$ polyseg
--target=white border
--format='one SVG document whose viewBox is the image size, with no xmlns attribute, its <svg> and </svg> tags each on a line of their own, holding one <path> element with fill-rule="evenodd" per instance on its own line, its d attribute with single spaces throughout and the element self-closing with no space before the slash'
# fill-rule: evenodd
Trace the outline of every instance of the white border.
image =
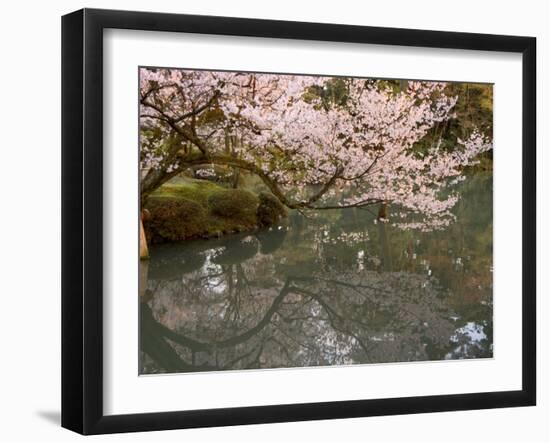
<svg viewBox="0 0 550 443">
<path fill-rule="evenodd" d="M 258 405 L 511 390 L 521 390 L 521 55 L 515 54 L 296 41 L 119 30 L 104 30 L 104 383 L 104 414 L 117 414 Z M 212 373 L 138 377 L 138 277 L 137 216 L 138 212 L 137 89 L 137 69 L 139 65 L 339 75 L 489 82 L 495 83 L 494 220 L 494 242 L 495 358 L 475 361 L 433 362 Z"/>
</svg>

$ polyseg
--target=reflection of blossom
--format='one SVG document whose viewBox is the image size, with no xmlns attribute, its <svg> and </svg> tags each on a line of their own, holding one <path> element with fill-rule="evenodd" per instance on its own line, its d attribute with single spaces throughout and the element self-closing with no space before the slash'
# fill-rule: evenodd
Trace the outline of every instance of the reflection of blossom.
<svg viewBox="0 0 550 443">
<path fill-rule="evenodd" d="M 483 344 L 487 339 L 487 335 L 484 330 L 484 326 L 482 324 L 478 324 L 474 322 L 468 322 L 467 324 L 457 329 L 454 334 L 450 337 L 450 341 L 456 344 L 456 348 L 452 351 L 446 354 L 445 358 L 450 359 L 474 357 L 483 352 Z"/>
<path fill-rule="evenodd" d="M 368 241 L 369 237 L 367 231 L 353 232 L 341 232 L 337 235 L 331 236 L 329 232 L 325 230 L 322 237 L 321 236 L 321 241 L 326 244 L 330 244 L 334 245 L 339 244 L 345 244 L 351 246 L 360 242 Z"/>
<path fill-rule="evenodd" d="M 183 336 L 204 344 L 205 348 L 194 354 L 195 362 L 209 366 L 220 365 L 220 369 L 235 369 L 249 367 L 271 367 L 337 365 L 374 362 L 425 360 L 430 358 L 428 342 L 432 348 L 446 350 L 452 345 L 452 351 L 446 351 L 445 358 L 464 358 L 488 352 L 482 345 L 487 336 L 478 325 L 471 323 L 457 330 L 453 325 L 457 317 L 445 303 L 445 293 L 434 278 L 407 272 L 380 272 L 364 270 L 359 274 L 324 275 L 318 278 L 290 277 L 285 282 L 272 278 L 267 285 L 257 272 L 272 261 L 266 256 L 260 254 L 246 263 L 227 267 L 210 267 L 207 262 L 204 267 L 185 276 L 183 280 L 150 282 L 157 294 L 149 303 L 157 321 Z M 191 356 L 184 346 L 174 344 L 180 357 L 188 360 Z M 232 343 L 229 347 L 216 343 Z"/>
</svg>

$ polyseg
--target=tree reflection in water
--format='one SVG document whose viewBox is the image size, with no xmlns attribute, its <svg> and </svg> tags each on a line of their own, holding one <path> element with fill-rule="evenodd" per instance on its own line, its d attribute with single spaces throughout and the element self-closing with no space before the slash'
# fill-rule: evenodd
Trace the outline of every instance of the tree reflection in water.
<svg viewBox="0 0 550 443">
<path fill-rule="evenodd" d="M 481 220 L 480 208 L 487 208 L 487 201 L 479 193 L 462 208 L 462 221 L 442 233 L 413 234 L 378 226 L 367 233 L 364 226 L 374 226 L 366 214 L 349 211 L 314 221 L 293 215 L 287 225 L 250 235 L 237 235 L 221 239 L 163 246 L 153 250 L 150 262 L 142 262 L 141 309 L 141 373 L 152 373 L 355 364 L 492 357 L 492 225 Z"/>
<path fill-rule="evenodd" d="M 476 181 L 465 185 L 458 222 L 443 232 L 422 234 L 400 231 L 389 226 L 374 226 L 374 217 L 362 211 L 343 211 L 324 214 L 322 219 L 311 220 L 294 213 L 286 225 L 249 235 L 236 235 L 220 239 L 164 246 L 153 249 L 150 262 L 142 262 L 141 307 L 141 373 L 154 373 L 355 364 L 492 357 L 492 186 Z"/>
</svg>

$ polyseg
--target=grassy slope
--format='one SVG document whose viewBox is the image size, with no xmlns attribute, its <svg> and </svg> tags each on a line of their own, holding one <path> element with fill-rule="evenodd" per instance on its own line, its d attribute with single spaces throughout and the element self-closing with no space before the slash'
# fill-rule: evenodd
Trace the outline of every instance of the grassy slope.
<svg viewBox="0 0 550 443">
<path fill-rule="evenodd" d="M 200 216 L 200 230 L 197 226 L 197 219 L 192 217 L 188 219 L 181 218 L 177 220 L 176 228 L 179 232 L 173 235 L 179 240 L 202 237 L 207 238 L 229 233 L 251 230 L 257 228 L 256 210 L 258 203 L 258 198 L 253 194 L 247 191 L 229 189 L 208 181 L 193 179 L 181 179 L 164 184 L 150 196 L 146 206 L 150 210 L 152 220 L 156 223 L 146 223 L 145 228 L 150 238 L 153 230 L 152 226 L 159 226 L 162 222 L 162 208 L 171 204 L 194 202 L 202 208 Z M 152 242 L 175 241 L 175 238 L 163 239 L 157 228 L 156 230 L 157 235 L 153 235 Z M 225 205 L 234 205 L 229 207 L 226 216 L 223 210 L 215 206 L 217 200 L 223 200 Z M 171 224 L 175 224 L 175 220 L 170 220 Z M 188 205 L 199 209 L 196 205 Z"/>
<path fill-rule="evenodd" d="M 206 208 L 208 203 L 208 197 L 214 193 L 225 190 L 226 188 L 205 180 L 189 179 L 185 179 L 166 183 L 158 189 L 152 193 L 151 198 L 186 198 L 197 202 Z"/>
</svg>

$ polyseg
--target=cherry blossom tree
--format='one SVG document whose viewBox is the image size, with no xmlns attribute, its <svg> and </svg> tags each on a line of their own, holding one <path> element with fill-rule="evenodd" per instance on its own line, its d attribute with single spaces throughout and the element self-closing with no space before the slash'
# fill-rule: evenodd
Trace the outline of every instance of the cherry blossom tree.
<svg viewBox="0 0 550 443">
<path fill-rule="evenodd" d="M 280 201 L 290 209 L 315 210 L 392 204 L 392 222 L 402 227 L 425 229 L 443 228 L 453 220 L 451 209 L 459 199 L 451 185 L 463 179 L 463 167 L 475 164 L 478 155 L 492 147 L 491 141 L 475 129 L 465 140 L 457 139 L 454 149 L 442 148 L 441 142 L 420 150 L 415 148 L 435 124 L 452 119 L 457 98 L 446 94 L 446 83 L 409 81 L 404 89 L 396 91 L 385 82 L 354 78 L 341 79 L 346 89 L 345 103 L 322 101 L 320 96 L 310 92 L 324 88 L 334 79 L 330 77 L 142 68 L 140 72 L 140 103 L 141 195 L 144 200 L 155 189 L 176 175 L 190 168 L 220 165 L 245 171 L 257 175 Z"/>
</svg>

